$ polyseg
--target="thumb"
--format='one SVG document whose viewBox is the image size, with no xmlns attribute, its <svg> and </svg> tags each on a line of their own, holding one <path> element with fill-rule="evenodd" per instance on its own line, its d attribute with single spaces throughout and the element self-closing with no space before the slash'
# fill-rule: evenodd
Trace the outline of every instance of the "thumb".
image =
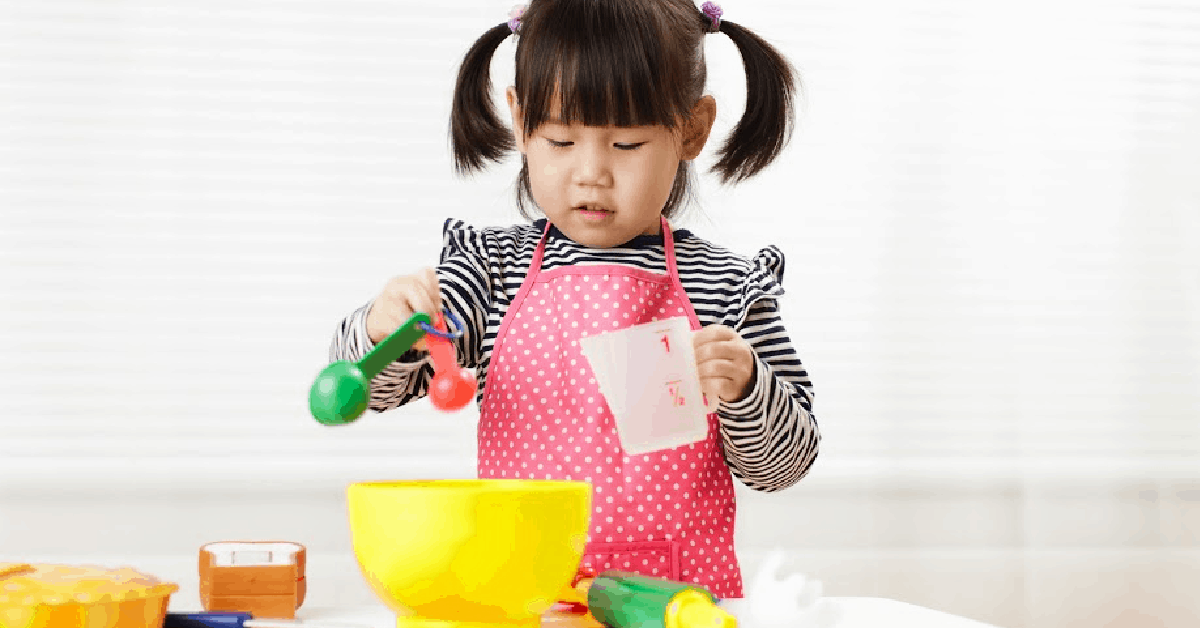
<svg viewBox="0 0 1200 628">
<path fill-rule="evenodd" d="M 426 290 L 428 298 L 436 310 L 429 314 L 435 314 L 440 312 L 442 306 L 441 299 L 439 278 L 435 269 L 427 267 L 422 271 L 423 284 Z"/>
</svg>

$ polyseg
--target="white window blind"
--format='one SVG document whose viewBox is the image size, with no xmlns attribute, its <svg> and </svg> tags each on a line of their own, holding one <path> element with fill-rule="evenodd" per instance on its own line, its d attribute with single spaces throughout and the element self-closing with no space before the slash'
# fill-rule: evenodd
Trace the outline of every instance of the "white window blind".
<svg viewBox="0 0 1200 628">
<path fill-rule="evenodd" d="M 338 429 L 321 427 L 307 414 L 307 394 L 338 320 L 378 292 L 389 277 L 435 263 L 445 216 L 488 226 L 517 220 L 511 201 L 516 160 L 467 182 L 452 177 L 447 135 L 451 88 L 460 57 L 485 29 L 506 19 L 510 3 L 476 0 L 448 4 L 378 1 L 98 2 L 0 2 L 0 397 L 0 475 L 5 482 L 274 481 L 472 474 L 476 410 L 443 416 L 424 402 Z M 800 69 L 804 87 L 800 123 L 786 156 L 758 179 L 730 191 L 702 178 L 702 209 L 683 224 L 744 254 L 777 243 L 787 254 L 785 317 L 815 384 L 824 446 L 812 477 L 854 472 L 887 475 L 912 465 L 944 473 L 1050 467 L 1174 472 L 1194 470 L 1200 434 L 1200 9 L 1196 2 L 868 2 L 728 0 L 724 14 L 778 44 Z M 720 109 L 712 141 L 697 165 L 706 168 L 745 104 L 741 61 L 727 37 L 709 36 L 710 88 Z M 501 88 L 511 80 L 512 40 L 498 51 L 492 75 Z"/>
</svg>

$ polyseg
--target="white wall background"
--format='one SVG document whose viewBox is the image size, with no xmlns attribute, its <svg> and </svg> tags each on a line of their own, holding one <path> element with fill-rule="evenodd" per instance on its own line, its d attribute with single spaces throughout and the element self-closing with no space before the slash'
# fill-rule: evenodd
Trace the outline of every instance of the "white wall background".
<svg viewBox="0 0 1200 628">
<path fill-rule="evenodd" d="M 805 93 L 798 133 L 785 157 L 757 180 L 729 191 L 702 180 L 703 207 L 683 225 L 746 254 L 773 242 L 787 253 L 785 316 L 815 383 L 824 442 L 817 466 L 799 486 L 777 495 L 742 494 L 738 538 L 750 572 L 764 549 L 786 546 L 792 566 L 825 581 L 827 595 L 891 597 L 1012 627 L 1195 626 L 1200 618 L 1200 253 L 1200 8 L 1195 0 L 951 2 L 729 0 L 725 14 L 779 45 L 802 72 Z M 472 40 L 507 17 L 508 2 L 463 0 L 447 6 L 403 0 L 7 1 L 0 4 L 0 558 L 129 561 L 185 583 L 176 605 L 195 600 L 195 552 L 204 541 L 232 539 L 293 539 L 311 548 L 312 605 L 371 601 L 354 570 L 342 509 L 343 485 L 361 479 L 473 475 L 475 411 L 441 416 L 423 402 L 337 430 L 321 427 L 306 413 L 307 388 L 323 365 L 335 323 L 398 275 L 435 262 L 445 216 L 489 226 L 518 220 L 511 199 L 516 160 L 467 182 L 452 176 L 446 127 L 456 64 Z M 709 37 L 710 86 L 720 110 L 713 137 L 723 140 L 742 111 L 744 85 L 737 51 L 725 37 Z M 512 40 L 500 48 L 493 70 L 498 87 L 511 80 Z"/>
</svg>

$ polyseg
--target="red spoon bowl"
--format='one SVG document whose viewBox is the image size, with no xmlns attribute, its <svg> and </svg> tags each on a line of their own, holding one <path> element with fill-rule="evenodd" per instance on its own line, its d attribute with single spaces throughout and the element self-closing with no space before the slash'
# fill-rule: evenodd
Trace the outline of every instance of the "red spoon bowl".
<svg viewBox="0 0 1200 628">
<path fill-rule="evenodd" d="M 466 406 L 475 395 L 477 388 L 477 382 L 473 374 L 467 369 L 457 367 L 453 369 L 436 372 L 432 380 L 429 394 L 431 403 L 440 410 L 449 411 L 456 411 Z"/>
</svg>

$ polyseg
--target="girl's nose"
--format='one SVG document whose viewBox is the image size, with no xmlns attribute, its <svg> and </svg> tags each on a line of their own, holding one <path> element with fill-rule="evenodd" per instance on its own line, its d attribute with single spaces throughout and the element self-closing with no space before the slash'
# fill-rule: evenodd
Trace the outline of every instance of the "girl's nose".
<svg viewBox="0 0 1200 628">
<path fill-rule="evenodd" d="M 582 147 L 577 153 L 578 157 L 573 167 L 573 182 L 579 185 L 590 186 L 606 186 L 611 184 L 611 172 L 609 163 L 602 146 Z"/>
</svg>

